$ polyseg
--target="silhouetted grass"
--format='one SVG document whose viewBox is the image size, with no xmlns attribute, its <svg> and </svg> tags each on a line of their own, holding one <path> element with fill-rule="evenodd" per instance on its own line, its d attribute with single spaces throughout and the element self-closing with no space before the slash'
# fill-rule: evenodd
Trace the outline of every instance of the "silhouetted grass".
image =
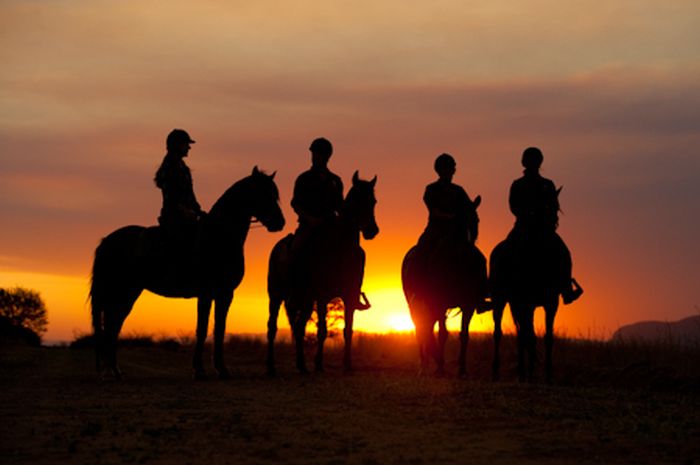
<svg viewBox="0 0 700 465">
<path fill-rule="evenodd" d="M 499 464 L 522 463 L 693 463 L 700 455 L 697 439 L 700 433 L 697 349 L 662 343 L 651 344 L 560 338 L 555 343 L 555 385 L 515 383 L 515 337 L 505 336 L 503 342 L 503 381 L 489 381 L 493 345 L 490 334 L 473 334 L 469 343 L 469 379 L 456 378 L 457 334 L 451 334 L 446 351 L 449 374 L 444 377 L 418 376 L 418 357 L 413 334 L 356 334 L 354 342 L 355 375 L 342 374 L 342 337 L 328 340 L 326 374 L 298 375 L 294 366 L 294 347 L 284 336 L 277 343 L 278 376 L 272 379 L 265 375 L 266 340 L 256 336 L 229 336 L 225 344 L 226 359 L 234 378 L 224 383 L 213 376 L 204 382 L 191 380 L 192 336 L 125 335 L 119 357 L 126 377 L 120 382 L 102 381 L 95 370 L 92 349 L 13 346 L 0 351 L 0 418 L 0 454 L 3 463 L 175 463 L 348 463 L 480 463 Z M 314 346 L 308 346 L 307 359 L 311 368 Z"/>
<path fill-rule="evenodd" d="M 554 356 L 555 384 L 573 386 L 591 386 L 636 387 L 659 389 L 700 389 L 700 345 L 681 344 L 671 340 L 648 341 L 630 340 L 606 341 L 560 337 L 555 340 Z M 413 333 L 396 333 L 378 334 L 357 332 L 353 340 L 353 360 L 355 369 L 370 372 L 417 372 L 419 364 L 417 348 Z M 267 342 L 264 335 L 228 335 L 225 344 L 225 353 L 229 364 L 234 368 L 238 364 L 263 367 L 267 354 Z M 470 334 L 467 356 L 467 367 L 470 380 L 490 381 L 494 347 L 491 333 Z M 194 347 L 194 335 L 160 336 L 145 334 L 128 334 L 120 338 L 119 346 L 125 348 L 155 348 L 189 353 Z M 504 335 L 501 344 L 502 378 L 506 381 L 515 381 L 517 348 L 515 335 Z M 287 333 L 281 333 L 275 342 L 275 354 L 278 368 L 293 371 L 295 349 Z M 342 335 L 327 339 L 325 346 L 325 361 L 329 370 L 340 370 L 344 344 Z M 448 376 L 455 376 L 459 345 L 459 335 L 452 332 L 447 343 L 445 353 Z M 80 335 L 69 346 L 75 349 L 93 347 L 92 335 Z M 309 367 L 316 349 L 315 339 L 311 338 L 304 346 Z M 543 342 L 541 337 L 538 341 L 539 360 L 543 361 Z M 211 353 L 209 338 L 204 351 Z"/>
</svg>

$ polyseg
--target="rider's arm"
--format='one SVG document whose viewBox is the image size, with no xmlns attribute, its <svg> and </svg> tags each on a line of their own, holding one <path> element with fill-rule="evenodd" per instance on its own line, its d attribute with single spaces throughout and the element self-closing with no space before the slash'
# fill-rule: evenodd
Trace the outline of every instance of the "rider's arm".
<svg viewBox="0 0 700 465">
<path fill-rule="evenodd" d="M 511 186 L 509 194 L 509 204 L 510 210 L 514 216 L 519 217 L 524 213 L 524 207 L 522 204 L 521 193 L 516 180 Z"/>
</svg>

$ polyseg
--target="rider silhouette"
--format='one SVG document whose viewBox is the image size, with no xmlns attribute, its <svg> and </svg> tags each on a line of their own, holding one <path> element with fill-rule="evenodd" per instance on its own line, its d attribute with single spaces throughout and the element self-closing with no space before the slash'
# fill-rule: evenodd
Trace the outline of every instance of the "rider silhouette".
<svg viewBox="0 0 700 465">
<path fill-rule="evenodd" d="M 330 142 L 324 138 L 316 138 L 309 147 L 312 155 L 312 167 L 296 179 L 291 205 L 298 216 L 299 226 L 295 235 L 295 242 L 306 243 L 307 238 L 320 228 L 331 225 L 339 213 L 343 200 L 343 184 L 341 178 L 329 170 L 327 164 L 333 152 L 333 148 Z"/>
<path fill-rule="evenodd" d="M 478 232 L 478 218 L 475 205 L 462 187 L 452 182 L 456 169 L 456 162 L 451 155 L 444 153 L 436 158 L 434 167 L 439 179 L 426 187 L 423 199 L 429 211 L 428 223 L 417 244 L 418 260 L 422 261 L 427 274 L 421 278 L 427 286 L 429 281 L 445 292 L 460 288 L 464 285 L 460 280 L 471 265 L 483 268 L 485 276 L 486 259 L 474 245 Z M 490 303 L 485 298 L 477 304 L 479 313 L 490 309 Z"/>
<path fill-rule="evenodd" d="M 295 182 L 291 206 L 297 214 L 299 224 L 294 236 L 292 243 L 291 257 L 292 267 L 297 272 L 308 273 L 309 262 L 303 258 L 315 254 L 314 245 L 319 243 L 326 239 L 338 216 L 343 203 L 343 184 L 341 178 L 329 170 L 328 163 L 333 152 L 333 148 L 331 142 L 324 138 L 317 138 L 311 144 L 309 148 L 312 157 L 312 165 L 310 169 L 299 175 Z M 358 302 L 349 302 L 344 304 L 359 309 L 369 308 L 356 297 Z"/>
<path fill-rule="evenodd" d="M 434 245 L 441 241 L 448 239 L 460 242 L 467 241 L 473 243 L 476 239 L 476 228 L 469 227 L 477 221 L 474 207 L 472 202 L 465 190 L 460 186 L 451 182 L 456 171 L 456 162 L 451 155 L 444 153 L 436 158 L 434 168 L 439 177 L 437 181 L 428 185 L 424 194 L 423 199 L 429 211 L 428 223 L 418 242 L 419 247 L 429 245 Z"/>
<path fill-rule="evenodd" d="M 569 304 L 579 298 L 583 291 L 572 277 L 572 263 L 570 251 L 557 232 L 559 205 L 557 189 L 552 181 L 540 175 L 539 170 L 543 161 L 543 155 L 540 149 L 531 146 L 522 153 L 522 164 L 525 169 L 523 176 L 512 183 L 509 196 L 509 204 L 511 212 L 515 215 L 516 221 L 513 229 L 509 235 L 509 240 L 518 245 L 525 243 L 535 243 L 552 246 L 551 250 L 558 262 L 561 279 L 561 285 L 560 289 L 564 303 Z"/>
<path fill-rule="evenodd" d="M 191 173 L 184 160 L 194 142 L 187 132 L 181 129 L 174 129 L 168 135 L 166 141 L 167 152 L 160 167 L 157 171 L 154 179 L 156 186 L 162 190 L 163 204 L 158 220 L 167 237 L 179 248 L 183 246 L 188 242 L 193 242 L 198 219 L 205 215 L 196 199 L 194 192 Z"/>
</svg>

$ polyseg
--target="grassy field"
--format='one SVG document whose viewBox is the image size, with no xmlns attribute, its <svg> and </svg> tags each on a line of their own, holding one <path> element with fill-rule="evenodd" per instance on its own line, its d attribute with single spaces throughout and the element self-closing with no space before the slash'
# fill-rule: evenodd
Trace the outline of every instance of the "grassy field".
<svg viewBox="0 0 700 465">
<path fill-rule="evenodd" d="M 473 337 L 469 359 L 470 377 L 465 380 L 454 377 L 457 340 L 453 336 L 447 345 L 452 376 L 437 378 L 417 376 L 417 357 L 413 337 L 397 335 L 361 335 L 357 338 L 354 375 L 342 375 L 340 343 L 330 343 L 326 373 L 301 376 L 294 371 L 291 346 L 282 344 L 278 351 L 279 376 L 271 380 L 264 375 L 265 345 L 253 339 L 233 338 L 227 344 L 227 361 L 235 375 L 232 381 L 193 381 L 190 376 L 191 346 L 173 341 L 136 340 L 120 350 L 120 360 L 126 376 L 123 382 L 99 382 L 91 349 L 35 348 L 7 344 L 0 346 L 0 462 L 4 464 L 96 464 L 129 463 L 194 464 L 254 463 L 375 464 L 551 463 L 700 464 L 700 350 L 667 344 L 650 345 L 561 340 L 555 348 L 555 384 L 516 384 L 513 371 L 514 341 L 508 337 L 504 343 L 504 381 L 493 384 L 489 379 L 492 345 L 488 336 Z"/>
</svg>

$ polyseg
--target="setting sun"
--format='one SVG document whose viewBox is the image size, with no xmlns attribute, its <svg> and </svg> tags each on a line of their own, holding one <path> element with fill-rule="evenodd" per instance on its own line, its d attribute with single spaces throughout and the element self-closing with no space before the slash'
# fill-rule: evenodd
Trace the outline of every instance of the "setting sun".
<svg viewBox="0 0 700 465">
<path fill-rule="evenodd" d="M 415 330 L 413 322 L 408 314 L 395 314 L 386 319 L 393 331 L 400 332 L 406 332 Z"/>
</svg>

